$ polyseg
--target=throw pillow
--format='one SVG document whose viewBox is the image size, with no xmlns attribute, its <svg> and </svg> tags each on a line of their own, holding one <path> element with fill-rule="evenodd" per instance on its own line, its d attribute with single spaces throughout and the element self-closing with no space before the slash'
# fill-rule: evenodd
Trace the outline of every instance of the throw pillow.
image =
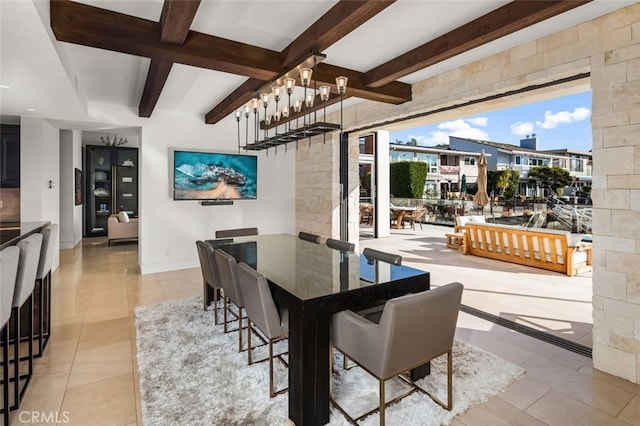
<svg viewBox="0 0 640 426">
<path fill-rule="evenodd" d="M 126 211 L 121 211 L 117 214 L 119 222 L 123 222 L 126 223 L 130 222 L 129 216 L 128 215 Z"/>
</svg>

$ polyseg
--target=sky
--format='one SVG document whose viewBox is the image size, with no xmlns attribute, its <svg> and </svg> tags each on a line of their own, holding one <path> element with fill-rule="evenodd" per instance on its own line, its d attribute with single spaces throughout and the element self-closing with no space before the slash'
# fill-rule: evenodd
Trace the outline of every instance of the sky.
<svg viewBox="0 0 640 426">
<path fill-rule="evenodd" d="M 591 91 L 501 110 L 470 116 L 426 126 L 400 131 L 390 132 L 390 140 L 405 142 L 415 138 L 420 146 L 433 146 L 449 142 L 449 136 L 454 136 L 517 145 L 528 135 L 534 134 L 538 137 L 538 150 L 559 149 L 569 149 L 589 152 L 592 148 L 591 117 Z"/>
</svg>

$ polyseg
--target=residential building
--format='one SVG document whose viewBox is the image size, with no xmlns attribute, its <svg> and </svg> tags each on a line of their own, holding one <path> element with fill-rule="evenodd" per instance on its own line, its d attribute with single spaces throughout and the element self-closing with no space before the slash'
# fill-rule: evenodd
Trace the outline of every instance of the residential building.
<svg viewBox="0 0 640 426">
<path fill-rule="evenodd" d="M 452 151 L 446 148 L 426 147 L 394 143 L 389 146 L 390 154 L 389 161 L 393 163 L 399 161 L 421 161 L 428 164 L 427 180 L 424 188 L 431 193 L 439 196 L 451 193 L 459 193 L 461 189 L 461 184 L 464 177 L 468 185 L 475 185 L 477 181 L 477 160 L 481 153 L 476 152 Z"/>
<path fill-rule="evenodd" d="M 542 190 L 538 187 L 535 179 L 529 177 L 529 171 L 533 168 L 538 166 L 561 167 L 569 172 L 574 180 L 573 188 L 579 189 L 582 185 L 591 185 L 592 161 L 592 153 L 570 150 L 538 150 L 537 136 L 533 134 L 520 141 L 520 146 L 509 144 L 450 136 L 449 149 L 454 150 L 460 150 L 478 152 L 484 152 L 491 155 L 488 158 L 488 170 L 500 170 L 511 169 L 520 173 L 519 193 L 528 196 L 543 196 Z"/>
</svg>

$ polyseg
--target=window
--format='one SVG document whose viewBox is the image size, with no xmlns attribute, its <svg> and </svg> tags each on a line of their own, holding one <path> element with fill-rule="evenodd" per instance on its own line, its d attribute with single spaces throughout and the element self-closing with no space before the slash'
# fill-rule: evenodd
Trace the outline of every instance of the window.
<svg viewBox="0 0 640 426">
<path fill-rule="evenodd" d="M 420 153 L 416 153 L 416 159 L 419 161 L 425 162 L 426 163 L 430 166 L 437 166 L 437 163 L 438 157 L 436 154 Z"/>
<path fill-rule="evenodd" d="M 522 161 L 521 156 L 517 155 L 515 157 L 515 163 L 516 165 L 520 165 Z"/>
<path fill-rule="evenodd" d="M 412 152 L 392 151 L 390 154 L 391 162 L 409 161 L 413 161 L 414 156 Z"/>
<path fill-rule="evenodd" d="M 476 165 L 476 158 L 471 156 L 465 156 L 464 159 L 464 164 L 467 165 L 473 166 Z"/>
</svg>

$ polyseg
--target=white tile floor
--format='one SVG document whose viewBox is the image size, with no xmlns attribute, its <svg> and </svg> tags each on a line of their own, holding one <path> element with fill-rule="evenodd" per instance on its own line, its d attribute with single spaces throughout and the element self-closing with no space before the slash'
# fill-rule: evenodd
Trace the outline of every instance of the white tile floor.
<svg viewBox="0 0 640 426">
<path fill-rule="evenodd" d="M 76 249 L 61 251 L 61 266 L 54 274 L 52 337 L 44 357 L 36 361 L 34 378 L 19 412 L 13 414 L 12 425 L 37 424 L 27 412 L 54 412 L 66 415 L 71 425 L 142 425 L 137 380 L 135 333 L 132 310 L 136 306 L 201 294 L 201 275 L 199 269 L 193 269 L 141 276 L 137 272 L 137 244 L 121 243 L 108 247 L 105 239 L 90 239 Z M 520 365 L 527 370 L 526 378 L 514 384 L 504 392 L 458 417 L 453 425 L 607 425 L 640 424 L 640 386 L 594 370 L 589 359 L 466 314 L 460 313 L 457 337 Z M 443 236 L 446 228 L 426 227 L 424 231 L 399 230 L 389 239 L 362 241 L 360 245 L 401 252 L 406 264 L 429 270 L 434 286 L 456 280 L 466 284 L 464 303 L 543 328 L 586 343 L 590 327 L 590 276 L 568 278 L 560 275 L 468 256 L 446 249 Z"/>
</svg>

